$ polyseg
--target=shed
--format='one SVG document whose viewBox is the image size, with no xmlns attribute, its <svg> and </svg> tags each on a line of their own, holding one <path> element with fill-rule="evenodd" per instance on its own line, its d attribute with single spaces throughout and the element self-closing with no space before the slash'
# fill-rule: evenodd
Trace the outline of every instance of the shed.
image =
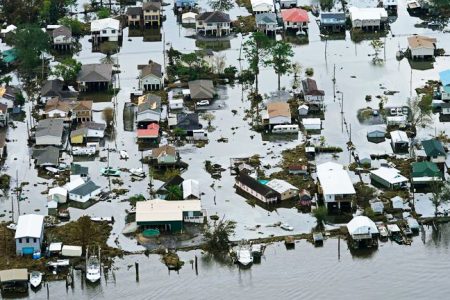
<svg viewBox="0 0 450 300">
<path fill-rule="evenodd" d="M 65 245 L 62 247 L 61 254 L 64 257 L 81 257 L 82 255 L 82 248 L 81 246 L 77 246 Z"/>
<path fill-rule="evenodd" d="M 309 111 L 309 107 L 306 105 L 304 104 L 298 107 L 298 114 L 301 116 L 305 116 L 307 115 Z"/>
<path fill-rule="evenodd" d="M 386 132 L 383 130 L 379 129 L 375 129 L 367 132 L 367 140 L 371 142 L 377 143 L 385 141 L 385 136 Z"/>
<path fill-rule="evenodd" d="M 69 192 L 69 199 L 77 202 L 84 203 L 85 203 L 91 199 L 96 196 L 101 192 L 101 188 L 94 183 L 94 182 L 90 180 L 85 183 L 70 191 Z"/>
<path fill-rule="evenodd" d="M 409 179 L 401 175 L 399 170 L 394 168 L 380 167 L 379 169 L 370 171 L 370 177 L 372 181 L 372 184 L 376 183 L 384 187 L 391 189 L 396 189 L 405 186 Z"/>
<path fill-rule="evenodd" d="M 57 202 L 58 203 L 66 203 L 67 199 L 67 189 L 66 189 L 62 187 L 54 187 L 56 188 L 49 189 L 48 196 L 48 200 L 53 200 Z"/>
<path fill-rule="evenodd" d="M 436 45 L 437 39 L 419 35 L 414 35 L 407 38 L 408 42 L 408 46 L 411 54 L 411 58 L 414 59 L 419 59 L 430 58 L 434 57 L 436 48 Z"/>
<path fill-rule="evenodd" d="M 306 119 L 302 119 L 302 123 L 306 131 L 307 130 L 321 130 L 321 119 L 319 118 L 304 118 Z"/>
<path fill-rule="evenodd" d="M 347 224 L 347 228 L 349 233 L 354 240 L 372 239 L 374 234 L 378 234 L 378 230 L 377 227 L 374 222 L 367 217 L 365 216 L 358 216 L 354 218 Z"/>
<path fill-rule="evenodd" d="M 169 107 L 171 110 L 182 109 L 184 104 L 184 103 L 183 99 L 173 99 L 169 100 Z"/>
<path fill-rule="evenodd" d="M 48 248 L 48 252 L 49 251 L 51 255 L 54 254 L 59 254 L 61 252 L 63 244 L 61 243 L 63 242 L 54 242 L 50 243 L 50 244 Z"/>
<path fill-rule="evenodd" d="M 266 185 L 273 189 L 274 190 L 278 193 L 281 201 L 289 199 L 291 199 L 298 196 L 299 192 L 298 188 L 283 180 L 277 179 L 271 179 Z"/>
</svg>

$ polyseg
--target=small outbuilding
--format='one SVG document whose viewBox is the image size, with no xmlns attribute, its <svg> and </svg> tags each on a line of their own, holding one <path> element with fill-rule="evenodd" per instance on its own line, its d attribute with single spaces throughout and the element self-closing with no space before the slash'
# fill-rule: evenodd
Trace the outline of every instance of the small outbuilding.
<svg viewBox="0 0 450 300">
<path fill-rule="evenodd" d="M 308 131 L 311 130 L 320 130 L 322 129 L 321 124 L 322 126 L 321 119 L 319 118 L 305 118 L 301 120 L 304 127 L 304 129 Z"/>
<path fill-rule="evenodd" d="M 404 200 L 403 198 L 399 196 L 396 196 L 390 199 L 392 207 L 392 209 L 398 209 L 403 210 L 404 208 Z"/>
<path fill-rule="evenodd" d="M 347 227 L 349 234 L 354 241 L 371 240 L 379 233 L 376 224 L 372 220 L 365 216 L 355 216 L 347 225 Z"/>
<path fill-rule="evenodd" d="M 377 184 L 389 189 L 398 189 L 406 186 L 408 180 L 405 176 L 401 175 L 399 170 L 394 168 L 381 167 L 378 169 L 370 171 L 370 177 L 373 184 Z"/>
<path fill-rule="evenodd" d="M 409 150 L 409 139 L 405 131 L 396 130 L 391 132 L 390 131 L 391 143 L 392 148 L 395 153 L 407 153 Z"/>
</svg>

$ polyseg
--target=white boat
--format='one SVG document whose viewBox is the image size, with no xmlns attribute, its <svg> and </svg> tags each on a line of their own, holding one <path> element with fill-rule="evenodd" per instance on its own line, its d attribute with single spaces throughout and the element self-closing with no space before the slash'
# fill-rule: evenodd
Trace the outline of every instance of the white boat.
<svg viewBox="0 0 450 300">
<path fill-rule="evenodd" d="M 30 275 L 30 280 L 29 278 L 30 285 L 34 288 L 36 288 L 41 284 L 42 280 L 42 273 L 37 271 L 33 271 Z"/>
<path fill-rule="evenodd" d="M 245 267 L 249 267 L 253 262 L 253 256 L 250 248 L 246 246 L 241 246 L 237 251 L 237 260 L 241 266 Z"/>
<path fill-rule="evenodd" d="M 140 178 L 145 177 L 145 173 L 142 168 L 133 168 L 129 170 L 132 176 L 140 177 L 142 177 Z"/>
<path fill-rule="evenodd" d="M 11 230 L 16 230 L 17 228 L 17 224 L 13 223 L 11 223 L 6 226 L 6 227 Z"/>
<path fill-rule="evenodd" d="M 120 150 L 120 158 L 125 160 L 129 159 L 129 157 L 128 153 L 124 150 Z"/>
<path fill-rule="evenodd" d="M 90 217 L 91 221 L 98 222 L 105 222 L 112 223 L 112 217 Z"/>
<path fill-rule="evenodd" d="M 384 225 L 381 224 L 377 226 L 378 231 L 379 229 L 380 238 L 387 238 L 389 235 L 388 231 Z"/>
<path fill-rule="evenodd" d="M 264 249 L 263 245 L 259 244 L 253 244 L 251 247 L 251 252 L 253 257 L 261 257 L 263 253 Z"/>
<path fill-rule="evenodd" d="M 100 263 L 97 257 L 98 256 L 92 255 L 94 256 L 90 256 L 87 263 L 86 274 L 86 279 L 92 283 L 94 283 L 100 280 L 101 275 L 100 272 Z"/>
<path fill-rule="evenodd" d="M 48 263 L 48 266 L 55 267 L 66 267 L 70 265 L 70 263 L 69 259 L 58 259 L 58 260 L 51 262 Z"/>
<path fill-rule="evenodd" d="M 289 231 L 293 231 L 294 229 L 293 227 L 286 223 L 284 223 L 279 226 L 284 230 Z"/>
<path fill-rule="evenodd" d="M 58 169 L 53 167 L 47 166 L 49 167 L 45 167 L 46 170 L 52 173 L 58 173 L 61 171 Z"/>
</svg>

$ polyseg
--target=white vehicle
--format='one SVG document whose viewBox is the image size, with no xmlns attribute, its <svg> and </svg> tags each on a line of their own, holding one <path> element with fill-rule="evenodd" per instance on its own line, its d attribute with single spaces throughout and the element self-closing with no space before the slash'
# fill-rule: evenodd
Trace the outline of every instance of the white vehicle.
<svg viewBox="0 0 450 300">
<path fill-rule="evenodd" d="M 141 178 L 145 177 L 145 173 L 142 168 L 133 168 L 129 170 L 132 176 L 141 177 Z"/>
<path fill-rule="evenodd" d="M 272 133 L 297 133 L 299 130 L 299 126 L 295 124 L 291 125 L 275 125 L 272 130 Z"/>
<path fill-rule="evenodd" d="M 197 104 L 195 105 L 200 106 L 207 106 L 211 103 L 207 100 L 202 100 L 195 103 Z"/>
<path fill-rule="evenodd" d="M 101 275 L 100 272 L 100 263 L 97 257 L 97 256 L 94 255 L 89 257 L 86 270 L 86 279 L 92 283 L 94 283 L 100 280 Z"/>
<path fill-rule="evenodd" d="M 282 223 L 280 227 L 284 230 L 289 231 L 293 231 L 294 229 L 293 227 L 286 223 Z"/>
</svg>

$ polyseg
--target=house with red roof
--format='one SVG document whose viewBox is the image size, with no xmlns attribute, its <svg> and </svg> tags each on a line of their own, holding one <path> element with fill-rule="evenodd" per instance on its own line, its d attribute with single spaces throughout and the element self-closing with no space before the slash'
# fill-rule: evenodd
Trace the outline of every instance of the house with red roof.
<svg viewBox="0 0 450 300">
<path fill-rule="evenodd" d="M 296 31 L 303 30 L 307 30 L 308 28 L 309 18 L 308 13 L 306 10 L 298 8 L 292 8 L 288 9 L 285 9 L 281 10 L 282 19 L 283 19 L 284 26 L 286 30 L 291 29 Z"/>
<path fill-rule="evenodd" d="M 158 143 L 160 126 L 156 123 L 151 123 L 145 128 L 143 128 L 137 129 L 137 136 L 138 142 L 147 144 L 152 143 L 156 144 Z"/>
</svg>

